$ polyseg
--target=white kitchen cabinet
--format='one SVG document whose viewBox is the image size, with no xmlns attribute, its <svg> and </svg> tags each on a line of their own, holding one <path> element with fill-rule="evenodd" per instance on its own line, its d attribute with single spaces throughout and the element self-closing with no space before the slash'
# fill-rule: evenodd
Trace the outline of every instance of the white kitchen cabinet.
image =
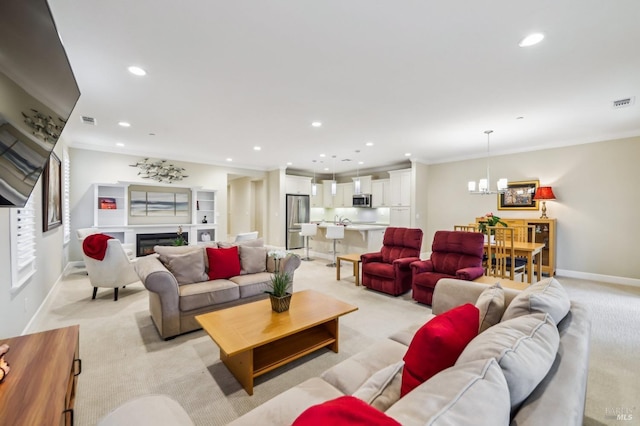
<svg viewBox="0 0 640 426">
<path fill-rule="evenodd" d="M 337 185 L 341 187 L 342 193 L 342 201 L 340 206 L 338 207 L 352 207 L 353 195 L 354 192 L 353 183 L 345 183 Z"/>
<path fill-rule="evenodd" d="M 323 180 L 323 203 L 325 208 L 341 207 L 342 201 L 343 192 L 341 189 L 340 185 L 336 185 L 336 195 L 332 195 L 331 192 L 332 180 Z"/>
<path fill-rule="evenodd" d="M 320 208 L 325 207 L 324 202 L 324 185 L 322 184 L 316 184 L 316 195 L 311 195 L 310 200 L 311 207 L 318 207 Z"/>
<path fill-rule="evenodd" d="M 360 181 L 360 194 L 371 194 L 372 192 L 372 177 L 370 176 L 359 176 L 361 177 L 356 177 L 352 178 L 353 180 L 353 186 L 352 186 L 354 195 L 356 193 L 355 188 L 356 179 Z"/>
<path fill-rule="evenodd" d="M 302 194 L 309 195 L 311 192 L 311 178 L 309 177 L 286 175 L 285 180 L 285 190 L 286 194 Z"/>
<path fill-rule="evenodd" d="M 389 207 L 391 203 L 390 202 L 390 180 L 388 179 L 373 180 L 371 184 L 372 203 L 372 207 Z"/>
<path fill-rule="evenodd" d="M 391 207 L 389 212 L 390 216 L 390 226 L 397 227 L 411 227 L 411 207 Z"/>
<path fill-rule="evenodd" d="M 391 206 L 411 206 L 411 169 L 405 169 L 403 170 L 392 171 L 388 172 L 390 176 L 390 189 L 391 193 L 390 196 Z"/>
</svg>

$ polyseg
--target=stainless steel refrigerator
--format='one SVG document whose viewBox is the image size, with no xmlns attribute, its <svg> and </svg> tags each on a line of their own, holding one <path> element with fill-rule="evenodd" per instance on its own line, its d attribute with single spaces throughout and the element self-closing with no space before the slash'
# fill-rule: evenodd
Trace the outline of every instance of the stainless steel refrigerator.
<svg viewBox="0 0 640 426">
<path fill-rule="evenodd" d="M 302 223 L 309 223 L 310 205 L 310 197 L 307 195 L 302 195 L 286 194 L 286 250 L 302 248 L 304 247 L 304 240 L 300 235 Z"/>
</svg>

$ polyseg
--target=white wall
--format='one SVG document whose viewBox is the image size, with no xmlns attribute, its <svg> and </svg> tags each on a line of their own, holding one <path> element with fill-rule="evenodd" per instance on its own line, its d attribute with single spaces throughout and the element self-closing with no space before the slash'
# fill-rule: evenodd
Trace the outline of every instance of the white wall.
<svg viewBox="0 0 640 426">
<path fill-rule="evenodd" d="M 512 181 L 539 179 L 541 185 L 552 186 L 558 200 L 547 202 L 547 215 L 558 220 L 557 251 L 557 269 L 561 270 L 640 279 L 638 240 L 640 233 L 640 222 L 637 217 L 640 207 L 637 187 L 640 182 L 640 137 L 495 157 L 491 158 L 491 178 L 506 177 Z M 482 159 L 434 165 L 429 167 L 429 178 L 426 183 L 428 202 L 428 218 L 425 238 L 429 243 L 437 229 L 452 229 L 453 225 L 473 222 L 476 217 L 491 212 L 501 217 L 540 217 L 541 211 L 502 211 L 497 209 L 497 196 L 471 195 L 467 193 L 467 181 L 479 179 L 485 172 L 486 160 Z"/>
<path fill-rule="evenodd" d="M 69 255 L 71 260 L 82 260 L 79 244 L 75 237 L 75 229 L 93 226 L 94 193 L 92 184 L 99 183 L 133 182 L 144 184 L 150 184 L 149 180 L 140 178 L 137 174 L 140 169 L 129 166 L 142 159 L 138 156 L 133 156 L 70 148 L 71 164 L 71 182 L 70 195 L 72 234 Z M 217 225 L 216 240 L 227 240 L 227 175 L 232 174 L 238 174 L 249 175 L 255 178 L 265 177 L 265 173 L 261 172 L 193 163 L 178 162 L 172 161 L 176 166 L 185 167 L 188 177 L 183 180 L 172 185 L 183 187 L 199 187 L 209 190 L 216 190 L 216 208 L 218 215 L 216 219 Z M 211 224 L 214 218 L 209 218 Z"/>
<path fill-rule="evenodd" d="M 30 196 L 35 200 L 36 248 L 36 272 L 21 288 L 11 291 L 10 229 L 9 208 L 0 208 L 0 228 L 2 237 L 0 241 L 0 339 L 21 334 L 57 280 L 67 262 L 67 248 L 63 243 L 63 227 L 60 226 L 46 233 L 42 233 L 42 177 Z M 62 159 L 62 145 L 58 145 L 55 150 L 58 157 Z"/>
<path fill-rule="evenodd" d="M 229 184 L 229 231 L 231 235 L 253 231 L 251 221 L 252 197 L 251 178 L 240 178 L 231 181 Z"/>
</svg>

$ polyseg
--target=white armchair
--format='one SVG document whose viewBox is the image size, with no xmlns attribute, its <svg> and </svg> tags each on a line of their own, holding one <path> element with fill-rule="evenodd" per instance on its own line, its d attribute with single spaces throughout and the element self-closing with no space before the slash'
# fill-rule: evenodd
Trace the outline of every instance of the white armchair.
<svg viewBox="0 0 640 426">
<path fill-rule="evenodd" d="M 84 260 L 91 285 L 94 287 L 93 292 L 92 299 L 95 299 L 98 287 L 114 288 L 114 301 L 118 301 L 118 289 L 132 283 L 138 282 L 139 278 L 134 268 L 133 263 L 128 257 L 121 243 L 118 239 L 113 238 L 107 241 L 107 248 L 104 259 L 101 261 L 88 256 L 83 252 Z"/>
</svg>

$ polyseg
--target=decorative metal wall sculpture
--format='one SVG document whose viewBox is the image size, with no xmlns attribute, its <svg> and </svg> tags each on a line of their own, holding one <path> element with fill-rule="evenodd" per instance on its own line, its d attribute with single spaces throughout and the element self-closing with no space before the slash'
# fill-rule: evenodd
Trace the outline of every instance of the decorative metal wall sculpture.
<svg viewBox="0 0 640 426">
<path fill-rule="evenodd" d="M 141 161 L 139 161 L 135 164 L 129 165 L 132 167 L 137 167 L 141 169 L 138 173 L 138 175 L 145 179 L 152 179 L 159 182 L 168 183 L 172 183 L 176 181 L 180 181 L 184 178 L 188 177 L 188 175 L 184 175 L 185 169 L 181 167 L 177 167 L 172 164 L 167 164 L 165 160 L 160 160 L 154 161 L 146 158 Z"/>
<path fill-rule="evenodd" d="M 66 121 L 59 117 L 56 119 L 60 122 L 59 124 L 50 116 L 44 115 L 37 110 L 32 108 L 31 110 L 34 114 L 28 115 L 22 112 L 25 124 L 32 129 L 32 134 L 47 143 L 54 145 L 58 139 Z"/>
</svg>

